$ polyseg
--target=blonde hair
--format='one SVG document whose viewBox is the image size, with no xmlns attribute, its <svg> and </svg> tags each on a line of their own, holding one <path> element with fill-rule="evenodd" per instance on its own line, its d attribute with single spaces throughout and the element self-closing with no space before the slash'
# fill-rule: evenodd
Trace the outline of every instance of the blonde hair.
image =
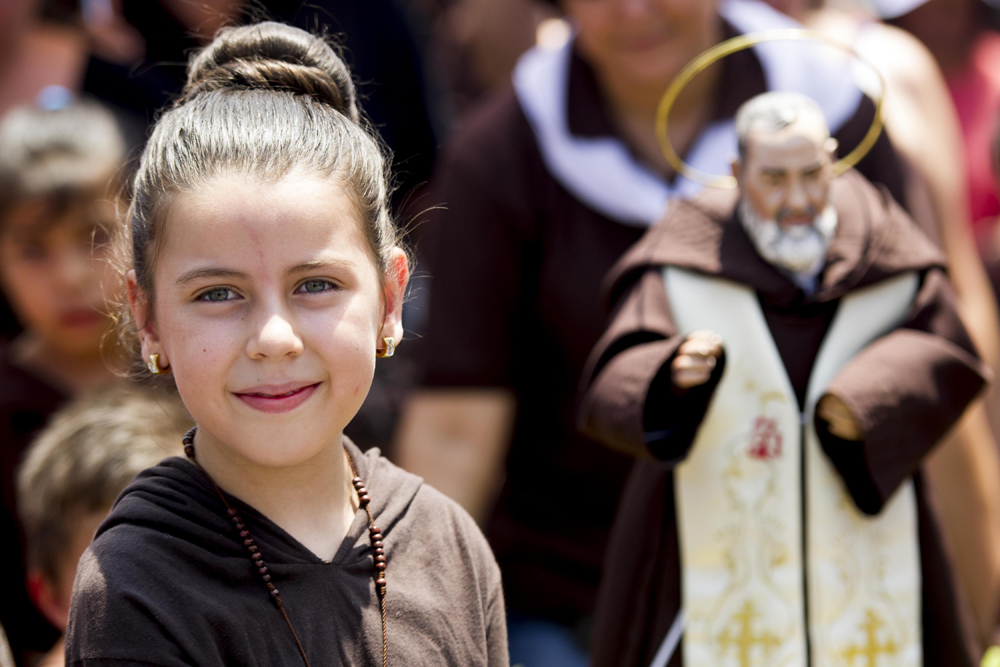
<svg viewBox="0 0 1000 667">
<path fill-rule="evenodd" d="M 159 119 L 143 154 L 134 181 L 125 238 L 118 244 L 124 270 L 134 269 L 137 283 L 145 295 L 153 294 L 154 263 L 164 234 L 163 225 L 175 195 L 196 187 L 223 173 L 233 172 L 266 181 L 276 181 L 298 168 L 340 181 L 344 186 L 361 220 L 363 234 L 381 278 L 385 278 L 398 235 L 389 210 L 390 184 L 386 152 L 360 114 L 349 68 L 326 41 L 303 30 L 276 22 L 225 29 L 190 63 L 187 84 L 178 103 Z"/>
<path fill-rule="evenodd" d="M 59 560 L 70 540 L 73 521 L 81 515 L 101 511 L 108 507 L 140 471 L 156 464 L 164 458 L 180 453 L 183 434 L 193 423 L 176 396 L 165 391 L 115 384 L 81 397 L 59 411 L 30 447 L 17 475 L 18 510 L 26 535 L 29 567 L 36 567 L 49 577 L 57 577 Z"/>
<path fill-rule="evenodd" d="M 68 200 L 86 190 L 110 188 L 125 159 L 125 143 L 117 123 L 111 113 L 100 104 L 88 101 L 77 101 L 57 109 L 50 110 L 27 106 L 14 108 L 5 114 L 0 122 L 0 221 L 4 218 L 11 207 L 23 199 L 38 198 Z"/>
</svg>

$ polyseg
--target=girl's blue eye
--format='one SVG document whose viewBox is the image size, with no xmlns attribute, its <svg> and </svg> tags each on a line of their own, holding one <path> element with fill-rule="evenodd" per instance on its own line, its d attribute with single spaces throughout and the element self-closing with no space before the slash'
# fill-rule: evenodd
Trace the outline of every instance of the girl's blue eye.
<svg viewBox="0 0 1000 667">
<path fill-rule="evenodd" d="M 214 288 L 203 293 L 198 298 L 199 301 L 214 302 L 221 302 L 231 300 L 239 297 L 233 289 L 220 287 L 218 288 Z"/>
<path fill-rule="evenodd" d="M 307 293 L 317 293 L 335 289 L 335 285 L 327 280 L 317 279 L 314 279 L 303 282 L 296 291 Z"/>
</svg>

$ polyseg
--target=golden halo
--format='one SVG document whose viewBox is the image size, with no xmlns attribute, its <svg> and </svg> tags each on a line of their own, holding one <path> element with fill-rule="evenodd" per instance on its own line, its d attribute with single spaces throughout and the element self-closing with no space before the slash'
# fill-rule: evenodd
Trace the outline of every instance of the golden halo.
<svg viewBox="0 0 1000 667">
<path fill-rule="evenodd" d="M 690 180 L 711 187 L 733 188 L 737 186 L 735 177 L 708 174 L 688 165 L 675 151 L 668 134 L 668 122 L 669 114 L 681 91 L 692 79 L 712 64 L 732 54 L 765 42 L 782 41 L 817 41 L 826 43 L 849 53 L 875 73 L 880 83 L 880 93 L 876 96 L 869 95 L 875 104 L 874 119 L 862 141 L 846 156 L 834 164 L 834 174 L 840 175 L 858 163 L 873 147 L 883 127 L 882 110 L 886 89 L 885 79 L 876 67 L 849 45 L 817 32 L 803 29 L 778 29 L 742 35 L 724 41 L 707 50 L 687 65 L 675 78 L 661 99 L 657 110 L 656 133 L 663 154 L 667 161 L 678 174 Z"/>
</svg>

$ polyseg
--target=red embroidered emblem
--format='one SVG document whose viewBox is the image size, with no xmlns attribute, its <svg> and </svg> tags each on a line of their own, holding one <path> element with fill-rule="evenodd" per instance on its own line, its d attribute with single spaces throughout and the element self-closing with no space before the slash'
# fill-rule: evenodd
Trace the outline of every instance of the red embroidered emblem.
<svg viewBox="0 0 1000 667">
<path fill-rule="evenodd" d="M 782 456 L 783 437 L 778 428 L 777 420 L 771 418 L 757 417 L 754 423 L 752 438 L 748 453 L 749 457 L 761 460 L 768 460 Z"/>
</svg>

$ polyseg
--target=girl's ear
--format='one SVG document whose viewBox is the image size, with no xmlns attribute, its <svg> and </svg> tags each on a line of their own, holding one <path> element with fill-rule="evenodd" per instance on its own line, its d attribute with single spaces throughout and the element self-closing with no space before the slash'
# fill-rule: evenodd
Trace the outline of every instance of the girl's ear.
<svg viewBox="0 0 1000 667">
<path fill-rule="evenodd" d="M 130 310 L 133 320 L 136 324 L 141 346 L 141 355 L 144 361 L 152 354 L 158 352 L 161 356 L 161 366 L 166 367 L 170 364 L 160 346 L 160 342 L 156 333 L 154 324 L 151 317 L 152 312 L 150 307 L 149 298 L 137 283 L 135 271 L 131 270 L 126 273 L 126 284 Z"/>
<path fill-rule="evenodd" d="M 381 337 L 391 337 L 397 345 L 403 338 L 402 310 L 405 293 L 409 278 L 409 265 L 406 255 L 402 249 L 394 247 L 390 255 L 384 286 L 385 312 L 382 324 L 381 331 L 377 345 L 381 346 Z"/>
</svg>

